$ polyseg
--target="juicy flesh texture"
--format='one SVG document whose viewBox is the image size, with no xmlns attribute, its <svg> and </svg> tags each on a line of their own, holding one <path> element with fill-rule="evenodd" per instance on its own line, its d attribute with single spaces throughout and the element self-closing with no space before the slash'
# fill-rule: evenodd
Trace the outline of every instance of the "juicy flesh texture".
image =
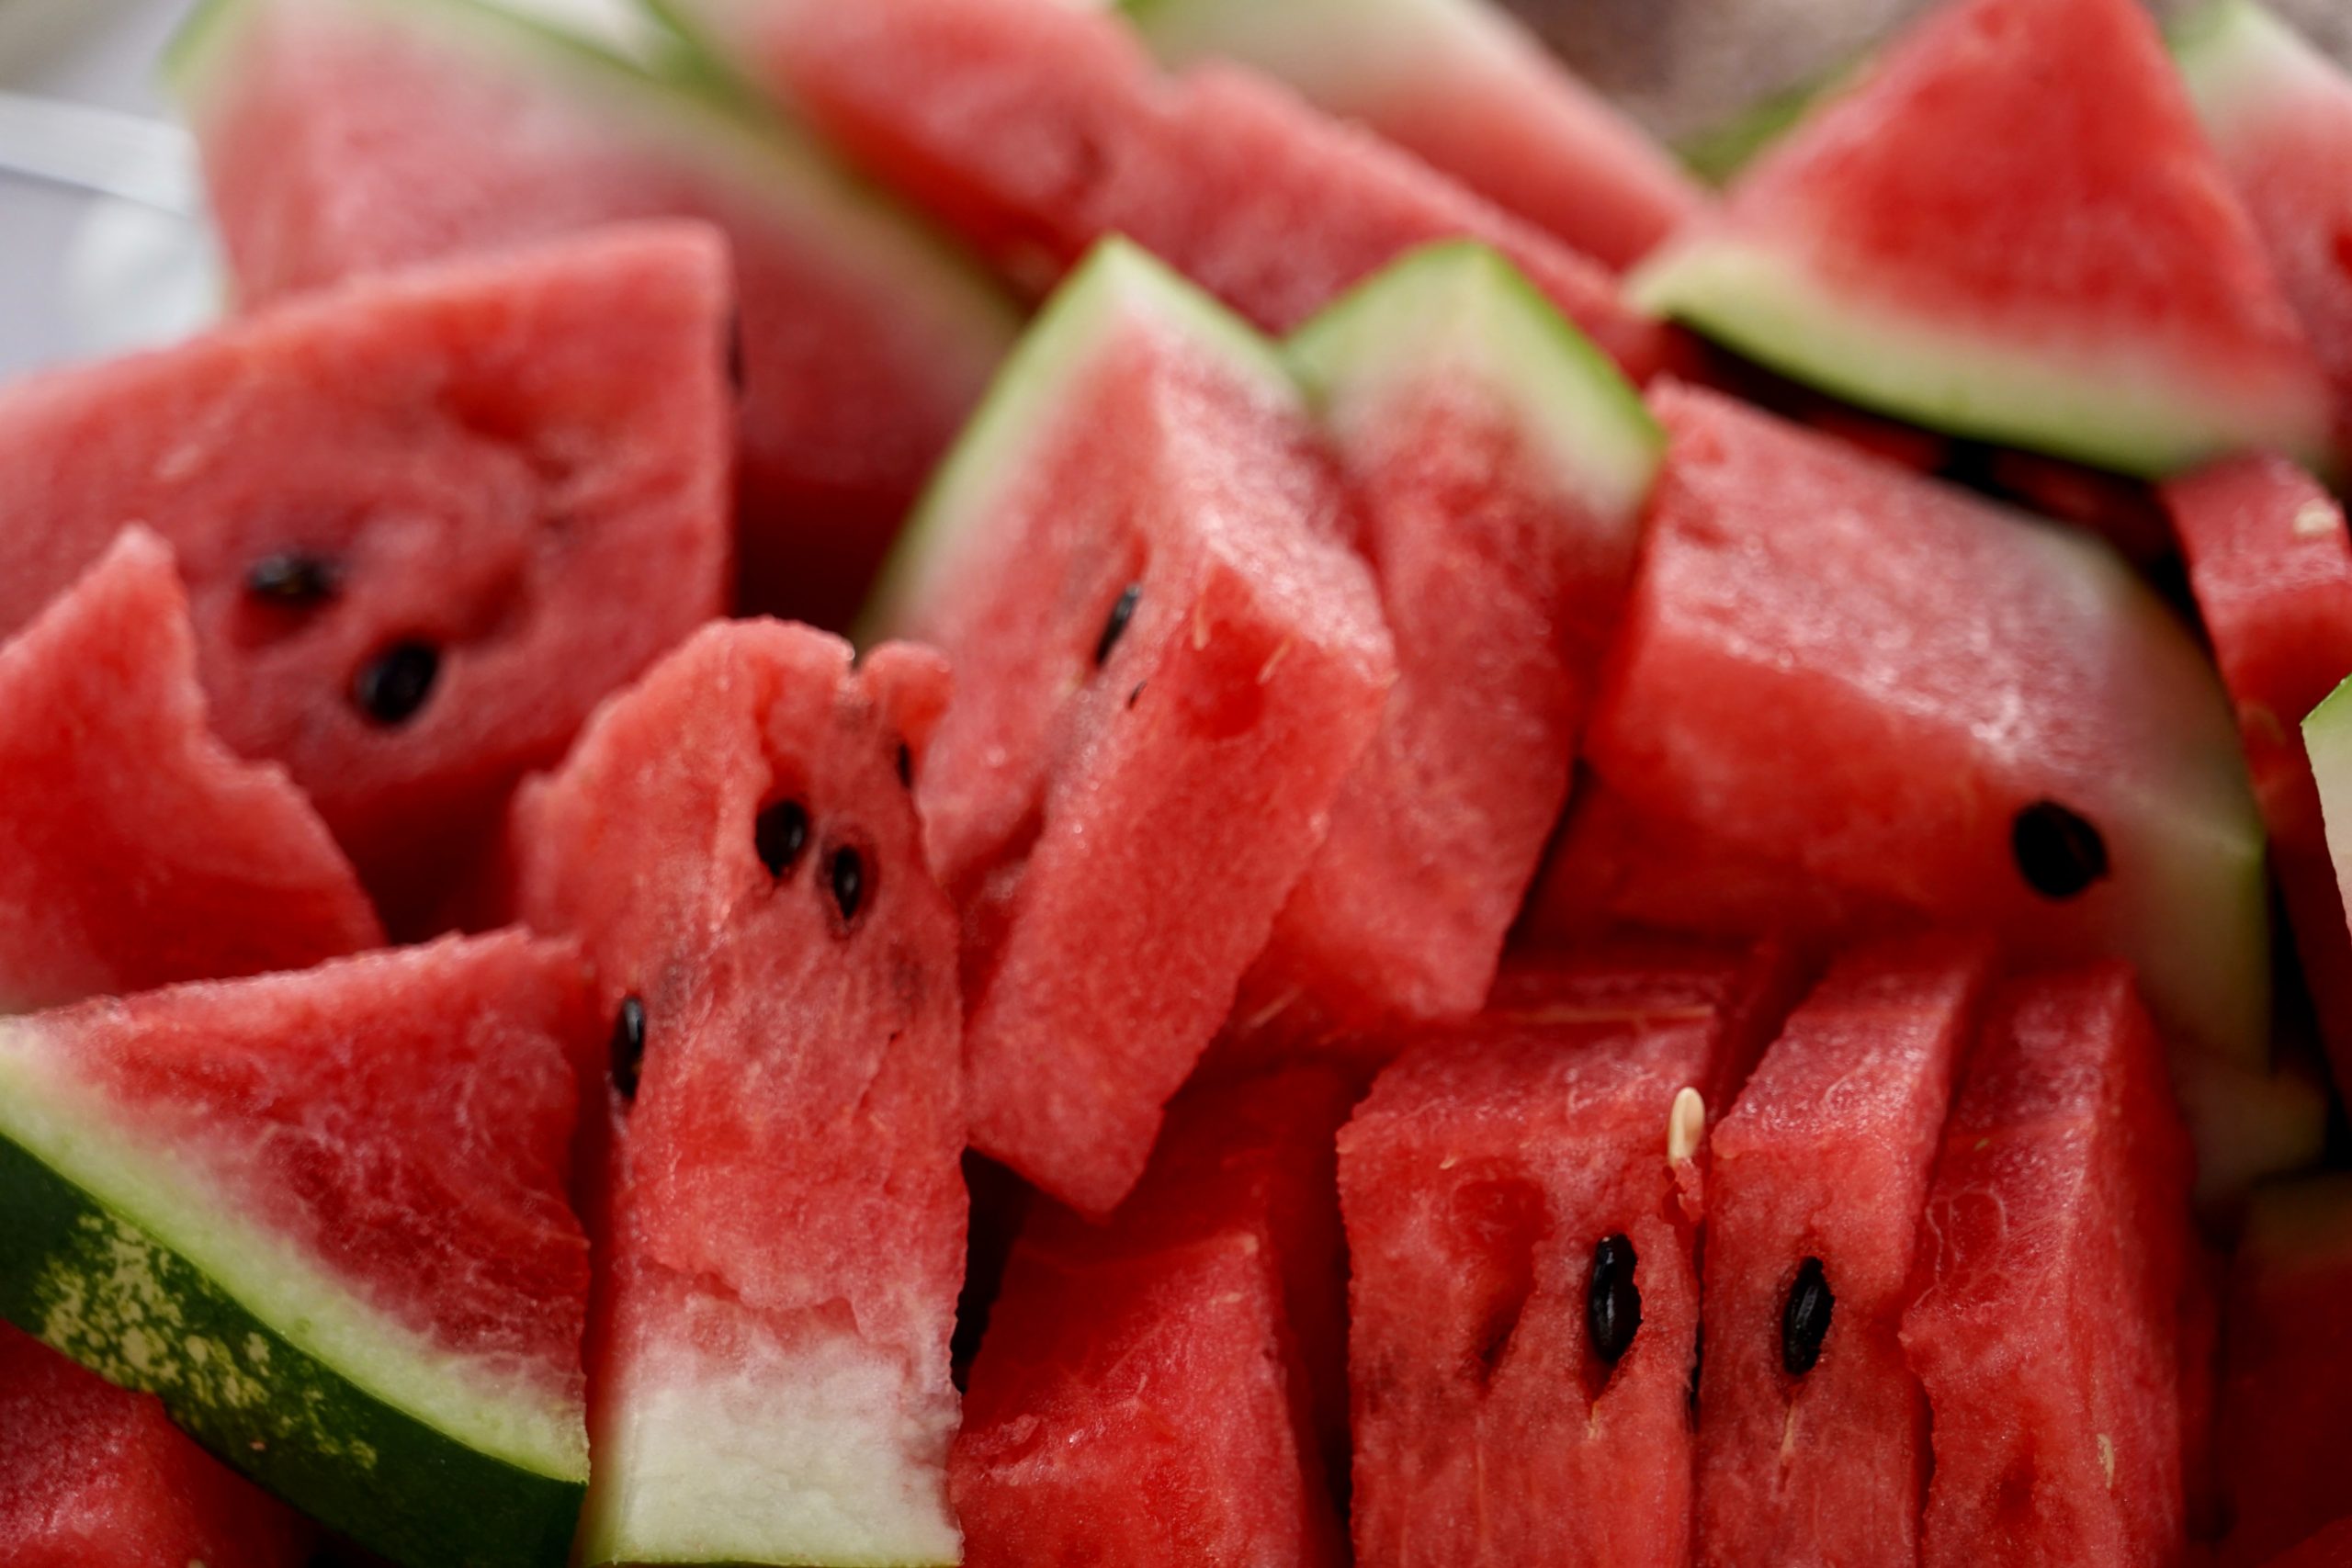
<svg viewBox="0 0 2352 1568">
<path fill-rule="evenodd" d="M 1354 1417 L 1353 1529 L 1359 1560 L 1389 1564 L 1675 1564 L 1688 1561 L 1691 1518 L 1689 1392 L 1698 1348 L 1698 1285 L 1686 1182 L 1667 1160 L 1668 1116 L 1679 1090 L 1711 1081 L 1718 1032 L 1704 1015 L 1543 1023 L 1496 1016 L 1424 1043 L 1387 1069 L 1340 1138 L 1340 1178 L 1351 1267 L 1350 1370 Z M 1622 1234 L 1635 1249 L 1640 1326 L 1612 1368 L 1589 1342 L 1586 1306 L 1597 1245 Z"/>
<path fill-rule="evenodd" d="M 966 1232 L 955 916 L 925 869 L 917 819 L 897 770 L 900 745 L 918 772 L 945 695 L 945 671 L 928 651 L 884 646 L 853 670 L 848 645 L 804 627 L 737 621 L 701 632 L 599 714 L 561 771 L 527 787 L 515 805 L 516 905 L 536 927 L 578 934 L 596 969 L 606 1020 L 632 995 L 643 1007 L 645 1052 L 634 1104 L 613 1099 L 610 1258 L 602 1297 L 615 1325 L 600 1355 L 594 1430 L 600 1460 L 590 1506 L 596 1561 L 665 1557 L 690 1546 L 713 1561 L 847 1551 L 879 1562 L 953 1561 L 943 1472 L 956 1411 L 947 1356 Z M 806 844 L 779 877 L 761 858 L 758 820 L 786 802 L 804 808 Z M 838 865 L 856 854 L 857 906 L 845 919 Z M 779 1458 L 829 1454 L 827 1463 L 799 1469 Z"/>
<path fill-rule="evenodd" d="M 1982 949 L 1932 939 L 1859 951 L 1838 964 L 1790 1020 L 1711 1137 L 1704 1290 L 1705 1344 L 1697 1433 L 1698 1562 L 1723 1567 L 1915 1562 L 1928 1459 L 1925 1395 L 1905 1362 L 1897 1333 L 1935 1150 L 1989 964 Z M 1816 1364 L 1799 1377 L 1785 1371 L 1782 1316 L 1806 1258 L 1819 1258 L 1834 1303 Z"/>
<path fill-rule="evenodd" d="M 1285 332 L 1401 253 L 1431 240 L 1465 235 L 1492 242 L 1638 379 L 1656 368 L 1667 351 L 1663 333 L 1623 306 L 1605 270 L 1368 133 L 1326 118 L 1262 78 L 1215 64 L 1173 79 L 1162 76 L 1115 14 L 1047 0 L 881 0 L 852 6 L 810 0 L 759 8 L 727 0 L 695 0 L 690 7 L 737 38 L 774 90 L 873 175 L 933 214 L 1011 273 L 1043 287 L 1105 234 L 1125 233 L 1268 331 Z"/>
<path fill-rule="evenodd" d="M 0 1008 L 30 1010 L 187 981 L 296 969 L 381 944 L 382 931 L 353 870 L 308 802 L 278 769 L 239 761 L 213 737 L 197 676 L 194 641 L 169 549 L 145 529 L 130 529 L 79 583 L 0 649 L 0 770 L 11 782 L 0 817 Z"/>
<path fill-rule="evenodd" d="M 6 1323 L 0 1323 L 0 1532 L 11 1568 L 151 1568 L 209 1562 L 226 1568 L 298 1568 L 309 1559 L 313 1530 L 293 1512 L 232 1472 L 174 1427 L 154 1396 L 119 1390 Z"/>
<path fill-rule="evenodd" d="M 623 220 L 675 217 L 714 222 L 729 238 L 737 288 L 741 355 L 738 573 L 742 608 L 845 625 L 922 479 L 978 399 L 1012 332 L 1010 311 L 887 219 L 838 210 L 854 198 L 797 191 L 788 152 L 763 164 L 758 130 L 692 123 L 721 116 L 664 85 L 631 85 L 621 68 L 564 60 L 565 48 L 442 4 L 384 7 L 366 1 L 254 0 L 261 14 L 237 23 L 236 54 L 194 90 L 211 200 L 247 308 L 363 274 L 396 270 L 456 254 L 511 248 Z M 802 185 L 846 185 L 845 178 L 812 167 Z"/>
<path fill-rule="evenodd" d="M 2352 546 L 2342 510 L 2312 478 L 2282 457 L 2250 457 L 2231 462 L 2167 486 L 2165 497 L 2187 560 L 2198 606 L 2237 710 L 2240 732 L 2268 832 L 2270 852 L 2337 1082 L 2352 1085 L 2352 940 L 2328 847 L 2319 795 L 2302 733 L 2302 722 L 2352 671 Z"/>
<path fill-rule="evenodd" d="M 1945 1132 L 1920 1230 L 1912 1298 L 1900 1331 L 1905 1355 L 1928 1393 L 1934 1467 L 1921 1524 L 1923 1568 L 1991 1562 L 2082 1565 L 2173 1562 L 2181 1555 L 2184 1521 L 2178 1328 L 2187 1284 L 2188 1158 L 2154 1031 L 2120 964 L 2013 983 L 1997 992 Z"/>
<path fill-rule="evenodd" d="M 12 506 L 28 520 L 0 541 L 0 630 L 19 627 L 104 552 L 125 519 L 139 518 L 173 545 L 185 580 L 213 724 L 234 751 L 279 761 L 312 798 L 397 928 L 421 924 L 492 829 L 513 783 L 529 767 L 553 761 L 596 700 L 723 604 L 730 414 L 721 352 L 729 293 L 717 237 L 687 225 L 602 235 L 554 251 L 356 284 L 158 353 L 32 378 L 0 394 L 0 465 L 13 475 Z M 438 648 L 438 671 L 421 709 L 399 724 L 377 722 L 354 698 L 355 682 L 390 647 L 416 639 Z M 298 608 L 256 600 L 245 584 L 256 563 L 289 551 L 328 561 L 339 585 L 324 603 Z"/>
<path fill-rule="evenodd" d="M 2033 953 L 2136 959 L 2161 1015 L 2188 1044 L 2244 1061 L 2267 1055 L 2267 955 L 2261 828 L 2224 695 L 2201 653 L 2166 610 L 2105 547 L 1898 470 L 1702 391 L 1671 387 L 1652 400 L 1673 441 L 1617 647 L 1589 733 L 1587 758 L 1607 786 L 1653 821 L 1699 823 L 1756 869 L 1784 862 L 1829 890 L 1821 902 L 1905 909 L 1943 923 L 1983 927 Z M 2046 800 L 2077 814 L 2101 836 L 2109 872 L 2069 898 L 2047 897 L 2026 880 L 2011 842 L 2018 814 Z M 2209 912 L 2191 942 L 2174 917 L 2186 899 Z M 1953 582 L 1970 583 L 1972 614 L 1954 617 L 1947 597 Z"/>
</svg>

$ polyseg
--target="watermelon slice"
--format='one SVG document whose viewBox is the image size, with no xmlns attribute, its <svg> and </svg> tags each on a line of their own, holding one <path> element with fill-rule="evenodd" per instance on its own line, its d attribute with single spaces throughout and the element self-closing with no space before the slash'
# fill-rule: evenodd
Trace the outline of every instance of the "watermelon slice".
<svg viewBox="0 0 2352 1568">
<path fill-rule="evenodd" d="M 1984 949 L 1934 940 L 1860 951 L 1839 963 L 1789 1021 L 1712 1136 L 1704 1276 L 1706 1352 L 1699 1392 L 1697 1561 L 1724 1568 L 1767 1563 L 1917 1562 L 1918 1507 L 1928 1472 L 1925 1399 L 1896 1337 L 1937 1144 L 1989 965 Z"/>
<path fill-rule="evenodd" d="M 958 1537 L 946 1506 L 945 1461 L 957 1414 L 948 1354 L 966 1235 L 955 916 L 927 874 L 902 770 L 919 768 L 946 687 L 934 655 L 885 647 L 853 671 L 848 645 L 805 627 L 738 621 L 702 631 L 598 714 L 560 771 L 526 787 L 515 807 L 516 906 L 541 930 L 579 934 L 595 967 L 614 1036 L 611 1213 L 594 1403 L 594 1475 L 582 1544 L 585 1562 L 954 1563 Z"/>
<path fill-rule="evenodd" d="M 1730 192 L 1720 222 L 1702 224 L 1651 261 L 1634 285 L 1635 298 L 1791 376 L 1929 427 L 2152 476 L 2248 447 L 2278 447 L 2310 459 L 2327 449 L 2328 394 L 2247 217 L 2235 203 L 2152 22 L 2134 0 L 1962 0 L 1933 16 L 1760 160 Z"/>
<path fill-rule="evenodd" d="M 845 624 L 924 477 L 978 399 L 1015 331 L 1012 310 L 990 286 L 786 129 L 741 113 L 477 0 L 211 0 L 175 51 L 175 83 L 203 146 L 213 202 L 246 303 L 461 252 L 513 247 L 618 220 L 673 216 L 710 220 L 728 234 L 739 284 L 741 373 L 739 570 L 746 605 Z"/>
<path fill-rule="evenodd" d="M 27 379 L 0 394 L 0 458 L 21 525 L 0 536 L 0 631 L 19 627 L 104 552 L 125 519 L 140 518 L 174 545 L 187 582 L 213 722 L 234 750 L 283 762 L 352 855 L 396 931 L 431 925 L 434 905 L 474 862 L 521 773 L 555 758 L 596 700 L 723 604 L 729 466 L 725 260 L 715 235 L 688 225 L 602 235 L 557 251 L 356 285 L 157 354 Z"/>
<path fill-rule="evenodd" d="M 2216 0 L 2178 31 L 2175 49 L 2196 107 L 2335 391 L 2338 458 L 2352 460 L 2352 184 L 2341 176 L 2352 158 L 2352 77 L 2255 0 Z"/>
<path fill-rule="evenodd" d="M 209 731 L 187 606 L 167 547 L 144 529 L 132 527 L 72 591 L 0 649 L 0 773 L 13 781 L 0 809 L 0 1007 L 19 1011 L 184 981 L 296 968 L 381 944 L 383 935 L 356 876 L 310 805 L 277 769 L 235 760 Z"/>
<path fill-rule="evenodd" d="M 1206 1047 L 1320 839 L 1334 798 L 1374 733 L 1395 668 L 1370 575 L 1342 542 L 1342 501 L 1299 392 L 1268 344 L 1140 252 L 1113 242 L 1073 277 L 1034 328 L 938 479 L 885 582 L 874 626 L 940 647 L 956 668 L 959 694 L 916 782 L 932 865 L 962 908 L 973 1144 L 1075 1207 L 1106 1213 L 1141 1174 L 1164 1106 Z"/>
<path fill-rule="evenodd" d="M 1345 1454 L 1345 1407 L 1316 1406 L 1345 1387 L 1320 1382 L 1318 1362 L 1337 1372 L 1345 1338 L 1344 1285 L 1330 1142 L 1353 1097 L 1337 1075 L 1304 1068 L 1179 1100 L 1148 1175 L 1105 1227 L 1052 1205 L 1036 1213 L 1019 1244 L 973 1375 L 954 1463 L 955 1495 L 973 1568 L 1099 1562 L 1131 1568 L 1187 1568 L 1199 1563 L 1335 1564 L 1345 1560 L 1341 1529 L 1325 1483 L 1319 1428 Z"/>
<path fill-rule="evenodd" d="M 1120 17 L 1057 0 L 673 0 L 671 5 L 871 175 L 945 222 L 1010 273 L 1043 287 L 1108 234 L 1123 234 L 1162 257 L 1265 331 L 1285 333 L 1400 254 L 1439 238 L 1481 238 L 1503 252 L 1637 380 L 1666 355 L 1667 336 L 1623 305 L 1606 270 L 1366 132 L 1324 118 L 1283 90 L 1248 72 L 1211 64 L 1175 79 L 1162 76 Z"/>
<path fill-rule="evenodd" d="M 1486 0 L 1125 0 L 1125 9 L 1162 63 L 1180 69 L 1216 57 L 1250 66 L 1287 84 L 1328 115 L 1362 123 L 1490 200 L 1614 269 L 1627 268 L 1705 206 L 1706 198 L 1688 174 L 1632 121 L 1576 78 L 1504 9 Z"/>
<path fill-rule="evenodd" d="M 1945 1134 L 1919 1235 L 1916 1294 L 1902 1321 L 1902 1347 L 1927 1391 L 1933 1429 L 1933 1472 L 1921 1524 L 1922 1568 L 1991 1562 L 2094 1565 L 2175 1562 L 2182 1556 L 2184 1518 L 2177 1316 L 2187 1298 L 2188 1160 L 2154 1033 L 2121 966 L 2107 965 L 2007 986 L 1998 993 Z"/>
<path fill-rule="evenodd" d="M 0 1313 L 114 1382 L 159 1394 L 174 1418 L 229 1461 L 321 1521 L 418 1568 L 565 1562 L 587 1471 L 580 1348 L 589 1289 L 587 1245 L 564 1198 L 576 1108 L 575 1057 L 596 1036 L 578 953 L 567 947 L 503 934 L 341 961 L 298 974 L 179 987 L 0 1024 Z"/>
<path fill-rule="evenodd" d="M 298 1568 L 307 1560 L 313 1531 L 299 1517 L 229 1470 L 171 1425 L 157 1399 L 114 1387 L 17 1329 L 0 1322 L 0 1533 L 11 1568 L 152 1568 L 209 1562 L 226 1568 Z"/>
</svg>

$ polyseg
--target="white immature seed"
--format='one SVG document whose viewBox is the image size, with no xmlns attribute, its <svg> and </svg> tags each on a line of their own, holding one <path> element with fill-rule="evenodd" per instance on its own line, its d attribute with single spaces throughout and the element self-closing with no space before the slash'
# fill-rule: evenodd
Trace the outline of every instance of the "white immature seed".
<svg viewBox="0 0 2352 1568">
<path fill-rule="evenodd" d="M 1703 1098 L 1696 1088 L 1686 1086 L 1678 1090 L 1671 1104 L 1668 1123 L 1667 1149 L 1669 1164 L 1678 1165 L 1695 1157 L 1704 1128 L 1706 1111 Z"/>
</svg>

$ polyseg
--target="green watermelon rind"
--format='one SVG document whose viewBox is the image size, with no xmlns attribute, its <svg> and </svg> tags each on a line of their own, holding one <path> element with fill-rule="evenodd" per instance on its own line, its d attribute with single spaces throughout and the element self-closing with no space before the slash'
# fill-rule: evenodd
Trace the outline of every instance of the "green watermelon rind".
<svg viewBox="0 0 2352 1568">
<path fill-rule="evenodd" d="M 2303 719 L 2302 735 L 2319 793 L 2329 847 L 2340 887 L 2352 897 L 2352 680 L 2346 681 Z"/>
<path fill-rule="evenodd" d="M 1564 490 L 1601 518 L 1631 518 L 1644 506 L 1664 457 L 1666 434 L 1616 366 L 1501 254 L 1475 241 L 1445 241 L 1412 252 L 1351 290 L 1297 329 L 1283 346 L 1286 358 L 1319 417 L 1343 441 L 1360 409 L 1377 408 L 1442 374 L 1457 374 L 1499 392 Z"/>
<path fill-rule="evenodd" d="M 2120 344 L 2078 370 L 2063 367 L 2030 344 L 1993 341 L 1962 324 L 1937 327 L 1925 310 L 1875 304 L 1853 288 L 1837 288 L 1814 275 L 1802 257 L 1781 247 L 1712 231 L 1674 243 L 1628 280 L 1628 298 L 1653 316 L 1672 319 L 1773 370 L 1866 408 L 1946 434 L 2036 451 L 2131 475 L 2158 479 L 2235 452 L 2282 447 L 2312 466 L 2328 464 L 2327 409 L 2317 385 L 2277 388 L 2275 398 L 2218 385 L 2199 368 Z"/>
<path fill-rule="evenodd" d="M 376 1550 L 421 1568 L 483 1568 L 565 1562 L 586 1488 L 587 1451 L 583 1412 L 560 1397 L 518 1387 L 497 1389 L 498 1374 L 428 1347 L 419 1336 L 390 1322 L 206 1190 L 209 1183 L 137 1146 L 33 1063 L 25 1046 L 38 1026 L 0 1023 L 0 1314 L 119 1384 L 157 1393 L 175 1420 L 231 1462 L 308 1512 Z"/>
<path fill-rule="evenodd" d="M 1481 6 L 1459 0 L 1115 0 L 1120 9 L 1164 68 L 1182 70 L 1210 60 L 1234 61 L 1252 66 L 1290 85 L 1329 112 L 1360 117 L 1375 112 L 1400 83 L 1408 85 L 1434 61 L 1450 81 L 1467 84 L 1487 69 L 1507 69 L 1526 49 L 1526 39 L 1513 37 L 1500 17 Z"/>
<path fill-rule="evenodd" d="M 1002 494 L 1031 470 L 1027 454 L 1035 444 L 1051 438 L 1055 416 L 1069 407 L 1073 383 L 1090 368 L 1091 352 L 1118 321 L 1148 318 L 1192 344 L 1281 404 L 1303 406 L 1303 398 L 1276 346 L 1237 315 L 1133 243 L 1114 236 L 1097 244 L 1057 289 L 1001 367 L 996 380 L 935 473 L 884 568 L 856 631 L 861 647 L 901 634 L 916 613 L 958 577 L 960 548 L 976 525 L 995 513 Z"/>
</svg>

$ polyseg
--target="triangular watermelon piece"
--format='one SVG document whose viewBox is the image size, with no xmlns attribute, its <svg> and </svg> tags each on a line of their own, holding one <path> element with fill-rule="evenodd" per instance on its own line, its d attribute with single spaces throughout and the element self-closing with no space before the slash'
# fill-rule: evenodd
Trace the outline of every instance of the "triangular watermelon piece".
<svg viewBox="0 0 2352 1568">
<path fill-rule="evenodd" d="M 2233 197 L 2152 21 L 2135 0 L 1958 0 L 1907 34 L 1845 95 L 1825 105 L 1738 181 L 1721 217 L 1669 244 L 1634 284 L 1635 297 L 1784 373 L 1929 427 L 2154 476 L 2249 447 L 2275 447 L 2316 459 L 2329 442 L 2328 394 L 2250 221 Z"/>
<path fill-rule="evenodd" d="M 541 929 L 579 934 L 596 968 L 613 1038 L 613 1167 L 592 1405 L 595 1471 L 582 1544 L 586 1562 L 951 1563 L 958 1559 L 944 1471 L 957 1411 L 948 1364 L 966 1228 L 956 916 L 928 874 L 909 789 L 946 694 L 940 661 L 926 651 L 886 646 L 853 668 L 848 645 L 805 627 L 738 621 L 701 632 L 602 711 L 560 772 L 527 787 L 514 811 L 519 908 Z"/>
<path fill-rule="evenodd" d="M 170 989 L 0 1023 L 0 1313 L 115 1382 L 159 1394 L 175 1420 L 230 1462 L 322 1522 L 419 1568 L 565 1562 L 587 1474 L 581 1343 L 588 1301 L 588 1247 L 566 1200 L 580 1060 L 597 1034 L 577 950 L 509 933 L 345 960 L 297 974 Z"/>
<path fill-rule="evenodd" d="M 476 0 L 213 0 L 189 27 L 174 56 L 175 83 L 202 145 L 214 210 L 247 307 L 354 276 L 534 242 L 622 220 L 676 217 L 712 220 L 729 239 L 740 299 L 741 409 L 738 566 L 745 605 L 846 625 L 925 475 L 978 398 L 1016 330 L 1012 308 L 984 278 L 785 126 L 606 55 L 574 38 Z"/>
<path fill-rule="evenodd" d="M 278 768 L 239 761 L 212 736 L 197 681 L 195 643 L 170 550 L 148 530 L 130 528 L 74 588 L 0 648 L 0 774 L 11 782 L 0 807 L 0 1007 L 20 1011 L 181 982 L 293 969 L 382 944 L 382 931 L 354 872 L 313 809 Z"/>
<path fill-rule="evenodd" d="M 718 237 L 695 225 L 619 231 L 542 253 L 363 283 L 267 313 L 167 351 L 31 378 L 0 392 L 0 460 L 17 525 L 0 535 L 0 631 L 20 626 L 105 551 L 126 519 L 141 520 L 173 545 L 186 580 L 212 722 L 234 750 L 283 762 L 352 855 L 396 931 L 432 925 L 431 909 L 497 822 L 514 779 L 557 756 L 596 700 L 724 604 L 731 412 L 723 358 L 729 291 Z"/>
</svg>

